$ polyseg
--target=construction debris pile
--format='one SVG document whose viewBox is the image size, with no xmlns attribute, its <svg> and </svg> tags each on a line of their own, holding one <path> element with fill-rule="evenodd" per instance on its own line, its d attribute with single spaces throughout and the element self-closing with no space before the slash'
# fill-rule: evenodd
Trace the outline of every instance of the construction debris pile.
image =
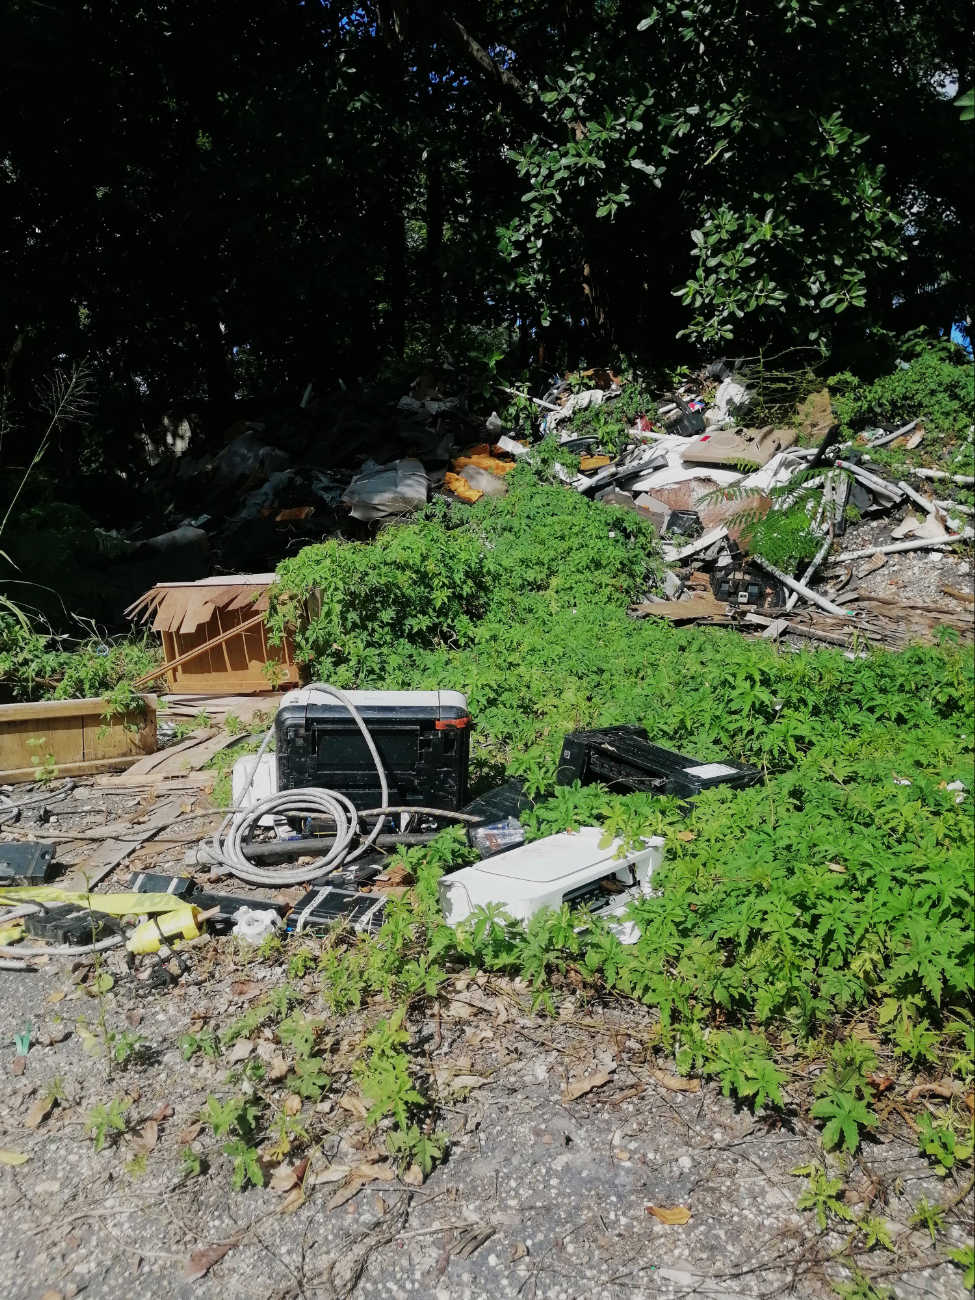
<svg viewBox="0 0 975 1300">
<path fill-rule="evenodd" d="M 900 428 L 872 428 L 843 443 L 823 401 L 804 430 L 808 446 L 800 446 L 797 427 L 751 427 L 748 417 L 756 396 L 728 362 L 720 361 L 659 400 L 655 414 L 638 417 L 621 452 L 606 455 L 597 434 L 576 438 L 564 425 L 577 411 L 610 405 L 623 391 L 612 375 L 601 387 L 572 392 L 564 380 L 538 401 L 544 433 L 555 434 L 566 451 L 580 455 L 580 472 L 562 477 L 591 499 L 635 510 L 653 523 L 664 542 L 664 556 L 671 566 L 663 590 L 632 609 L 633 615 L 740 628 L 770 638 L 798 638 L 851 647 L 856 637 L 891 647 L 929 638 L 939 624 L 969 635 L 971 594 L 944 586 L 955 607 L 857 592 L 850 582 L 885 567 L 888 555 L 921 552 L 938 562 L 953 544 L 972 539 L 972 507 L 948 498 L 960 487 L 970 490 L 975 479 L 943 469 L 916 469 L 901 478 L 872 463 L 870 451 L 878 447 L 917 446 L 924 432 L 920 419 Z M 804 510 L 808 529 L 822 541 L 798 575 L 783 571 L 750 547 L 749 527 L 772 512 L 785 512 Z M 491 452 L 510 459 L 511 439 Z M 971 572 L 962 560 L 959 575 Z"/>
<path fill-rule="evenodd" d="M 408 516 L 438 494 L 471 503 L 506 492 L 505 478 L 520 460 L 539 466 L 536 449 L 542 441 L 566 453 L 553 470 L 569 486 L 598 502 L 630 508 L 653 522 L 672 568 L 664 590 L 650 594 L 635 615 L 721 623 L 751 617 L 750 629 L 847 644 L 852 627 L 890 647 L 927 632 L 943 610 L 949 626 L 966 604 L 894 599 L 895 593 L 871 592 L 872 607 L 851 608 L 852 579 L 902 553 L 942 555 L 955 541 L 971 537 L 971 507 L 951 499 L 972 480 L 946 466 L 910 471 L 909 480 L 870 460 L 874 448 L 915 448 L 925 433 L 923 417 L 901 428 L 869 428 L 842 442 L 825 390 L 809 399 L 804 422 L 763 400 L 761 388 L 743 362 L 721 359 L 636 410 L 626 397 L 636 391 L 619 373 L 598 368 L 558 379 L 539 397 L 496 383 L 485 390 L 504 415 L 478 416 L 485 395 L 468 375 L 421 373 L 407 393 L 372 384 L 319 400 L 306 392 L 300 406 L 232 425 L 219 452 L 200 456 L 178 446 L 155 462 L 146 487 L 157 508 L 134 529 L 105 536 L 118 596 L 116 617 L 154 585 L 270 569 L 306 545 L 332 537 L 364 541 L 386 518 Z M 800 565 L 770 566 L 755 535 L 756 522 L 805 510 L 807 533 L 823 539 Z"/>
</svg>

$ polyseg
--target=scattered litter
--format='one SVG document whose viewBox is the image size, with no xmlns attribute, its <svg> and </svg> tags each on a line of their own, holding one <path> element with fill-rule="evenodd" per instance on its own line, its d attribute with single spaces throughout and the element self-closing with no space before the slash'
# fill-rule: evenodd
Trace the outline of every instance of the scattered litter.
<svg viewBox="0 0 975 1300">
<path fill-rule="evenodd" d="M 725 785 L 738 789 L 754 785 L 760 778 L 760 770 L 750 765 L 724 761 L 707 763 L 651 743 L 647 730 L 636 726 L 626 725 L 615 727 L 570 733 L 564 738 L 556 776 L 557 785 L 570 786 L 577 780 L 583 785 L 600 782 L 615 792 L 639 792 L 691 799 L 707 789 Z"/>
<path fill-rule="evenodd" d="M 664 1225 L 673 1226 L 682 1226 L 691 1220 L 691 1211 L 684 1207 L 678 1207 L 666 1208 L 647 1205 L 646 1211 Z"/>
<path fill-rule="evenodd" d="M 607 844 L 601 828 L 583 826 L 576 832 L 562 832 L 498 854 L 475 866 L 465 867 L 441 878 L 438 887 L 442 909 L 448 925 L 460 924 L 480 906 L 501 905 L 513 919 L 524 921 L 546 906 L 558 911 L 564 902 L 576 908 L 585 905 L 592 912 L 622 915 L 625 905 L 647 892 L 651 875 L 662 861 L 664 840 L 657 836 L 644 841 L 644 848 L 617 856 L 624 844 L 618 838 Z"/>
<path fill-rule="evenodd" d="M 356 476 L 343 494 L 341 500 L 353 518 L 368 521 L 413 511 L 426 503 L 429 491 L 429 478 L 421 462 L 417 459 L 407 458 L 384 465 L 367 462 L 360 474 Z"/>
<path fill-rule="evenodd" d="M 256 946 L 275 934 L 282 924 L 281 919 L 276 911 L 242 906 L 237 911 L 232 934 Z"/>
</svg>

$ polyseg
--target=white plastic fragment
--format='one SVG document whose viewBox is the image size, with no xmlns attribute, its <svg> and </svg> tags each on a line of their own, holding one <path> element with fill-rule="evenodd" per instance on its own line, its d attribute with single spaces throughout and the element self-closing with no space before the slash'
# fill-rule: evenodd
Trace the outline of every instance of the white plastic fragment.
<svg viewBox="0 0 975 1300">
<path fill-rule="evenodd" d="M 241 938 L 255 946 L 259 945 L 272 935 L 283 924 L 277 911 L 252 908 L 245 906 L 238 909 L 236 913 L 236 920 L 232 933 L 236 937 Z"/>
</svg>

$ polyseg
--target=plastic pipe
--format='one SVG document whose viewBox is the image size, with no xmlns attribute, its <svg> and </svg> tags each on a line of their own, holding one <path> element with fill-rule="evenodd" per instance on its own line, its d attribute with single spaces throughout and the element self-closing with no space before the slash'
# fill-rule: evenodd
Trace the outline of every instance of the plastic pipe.
<svg viewBox="0 0 975 1300">
<path fill-rule="evenodd" d="M 790 577 L 758 556 L 751 556 L 751 560 L 791 589 L 825 611 L 839 617 L 848 617 L 852 611 L 844 610 L 808 587 L 803 583 Z"/>
</svg>

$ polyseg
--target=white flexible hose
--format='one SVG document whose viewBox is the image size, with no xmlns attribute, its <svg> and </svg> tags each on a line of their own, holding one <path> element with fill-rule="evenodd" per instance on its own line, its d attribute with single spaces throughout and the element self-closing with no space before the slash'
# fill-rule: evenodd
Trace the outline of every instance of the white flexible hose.
<svg viewBox="0 0 975 1300">
<path fill-rule="evenodd" d="M 358 832 L 359 813 L 343 793 L 323 788 L 309 787 L 279 792 L 248 808 L 238 807 L 230 811 L 213 836 L 208 856 L 226 867 L 238 878 L 253 884 L 276 886 L 302 884 L 313 880 L 360 856 L 370 848 L 382 829 L 389 798 L 388 784 L 381 758 L 369 730 L 351 699 L 340 689 L 324 683 L 315 683 L 307 689 L 330 694 L 348 710 L 363 736 L 379 776 L 382 804 L 372 831 L 356 850 L 350 852 L 351 843 Z M 335 822 L 335 836 L 328 853 L 303 867 L 285 871 L 261 869 L 243 856 L 243 846 L 262 816 L 289 815 L 327 816 Z M 262 742 L 240 800 L 242 804 L 256 776 L 259 763 L 274 733 L 273 725 Z"/>
<path fill-rule="evenodd" d="M 57 802 L 65 798 L 73 792 L 76 787 L 75 781 L 69 779 L 58 789 L 53 791 L 46 789 L 18 800 L 11 800 L 7 795 L 0 795 L 0 822 L 5 821 L 11 816 L 18 814 L 23 808 Z"/>
</svg>

